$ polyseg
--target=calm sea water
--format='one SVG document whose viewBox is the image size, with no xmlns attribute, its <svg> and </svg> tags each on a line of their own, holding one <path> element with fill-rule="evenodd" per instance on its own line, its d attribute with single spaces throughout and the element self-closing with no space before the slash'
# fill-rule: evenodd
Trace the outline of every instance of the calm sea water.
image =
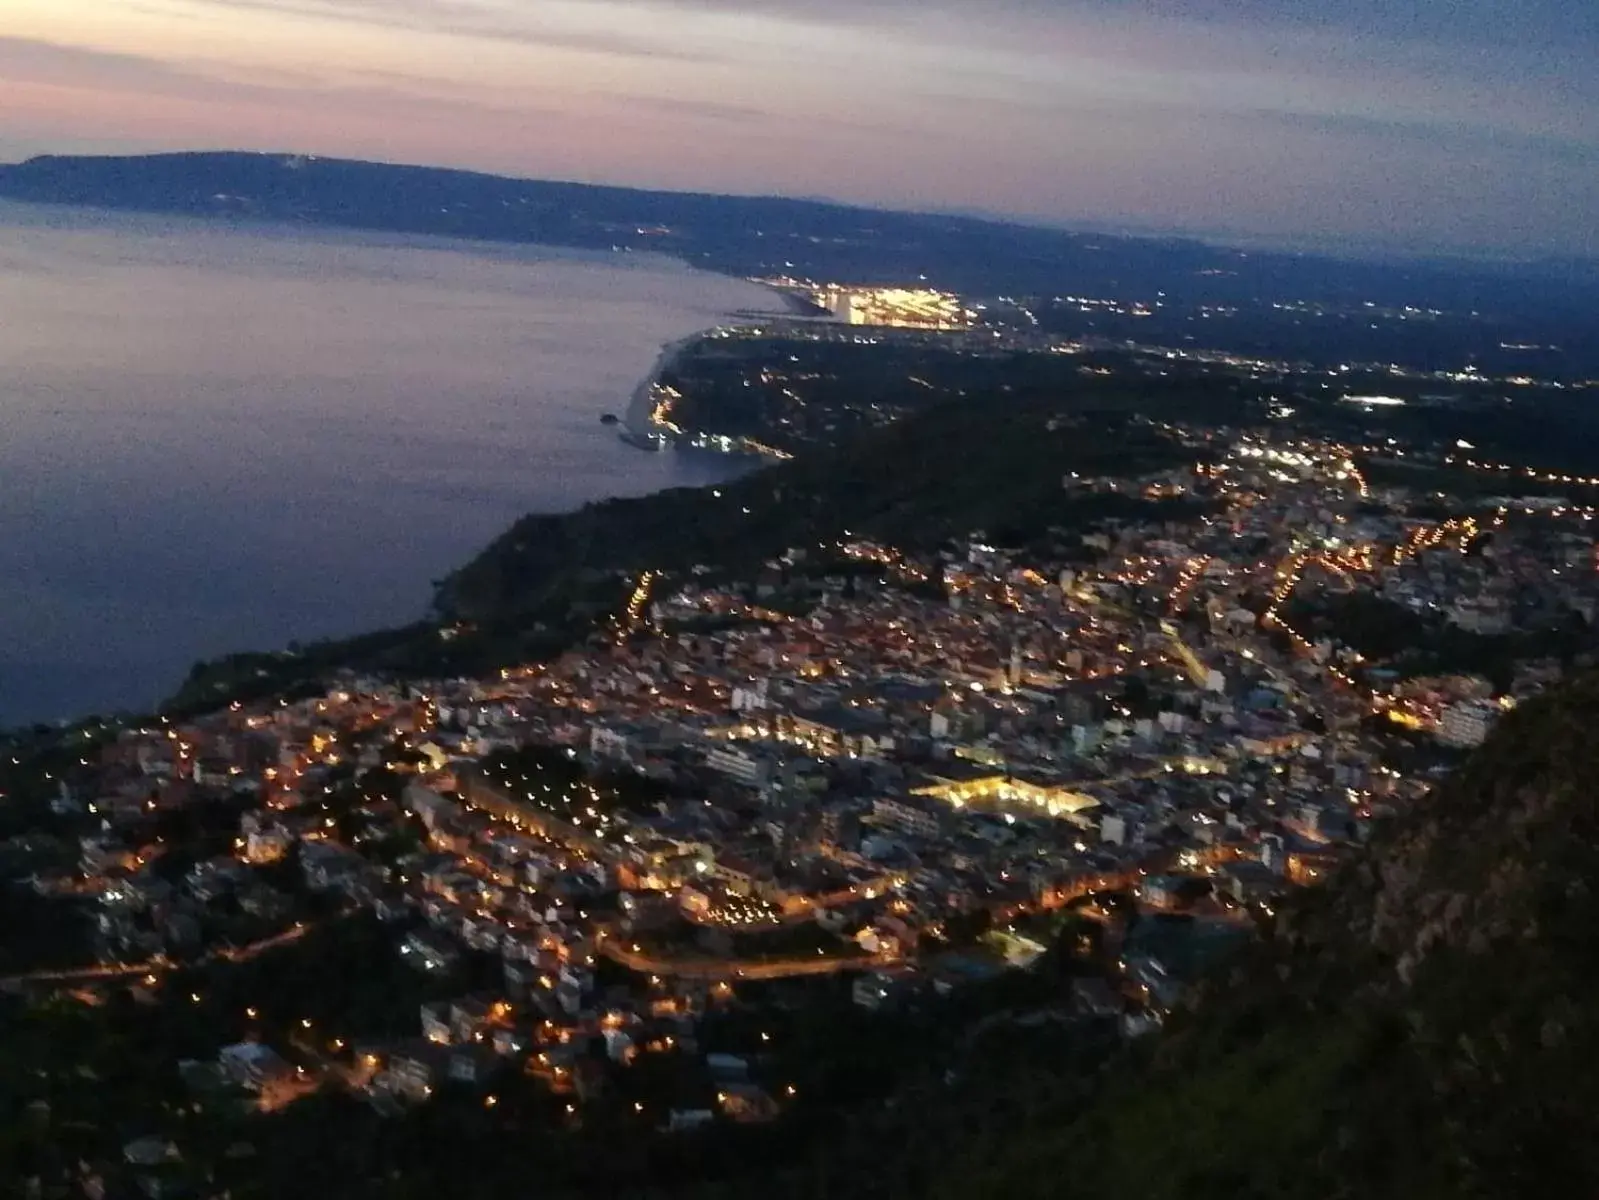
<svg viewBox="0 0 1599 1200">
<path fill-rule="evenodd" d="M 768 304 L 761 289 L 657 259 L 253 228 L 0 205 L 0 725 L 148 705 L 172 691 L 194 659 L 411 621 L 426 609 L 431 581 L 458 565 L 523 512 L 572 509 L 590 500 L 726 478 L 730 460 L 635 451 L 597 421 L 603 411 L 620 411 L 664 342 L 715 323 L 732 310 Z"/>
</svg>

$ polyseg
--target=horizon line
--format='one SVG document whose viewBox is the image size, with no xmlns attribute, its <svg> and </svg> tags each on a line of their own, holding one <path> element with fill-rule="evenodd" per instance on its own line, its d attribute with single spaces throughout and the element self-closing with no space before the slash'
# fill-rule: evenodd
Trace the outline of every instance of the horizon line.
<svg viewBox="0 0 1599 1200">
<path fill-rule="evenodd" d="M 1379 265 L 1395 259 L 1447 268 L 1565 266 L 1599 270 L 1599 256 L 1553 253 L 1526 255 L 1508 249 L 1379 241 L 1367 242 L 1340 236 L 1332 247 L 1314 233 L 1291 237 L 1235 230 L 1215 231 L 1117 225 L 1114 218 L 1080 218 L 1069 223 L 1032 214 L 1004 213 L 978 209 L 904 208 L 822 196 L 761 192 L 717 191 L 522 175 L 474 168 L 371 157 L 351 157 L 294 151 L 233 148 L 111 153 L 35 153 L 18 160 L 0 162 L 0 172 L 44 161 L 126 161 L 192 158 L 249 157 L 291 159 L 469 176 L 494 180 L 663 196 L 778 202 L 914 218 L 954 220 L 1020 230 L 1076 237 L 1105 237 L 1141 243 L 1184 243 L 1210 249 Z"/>
</svg>

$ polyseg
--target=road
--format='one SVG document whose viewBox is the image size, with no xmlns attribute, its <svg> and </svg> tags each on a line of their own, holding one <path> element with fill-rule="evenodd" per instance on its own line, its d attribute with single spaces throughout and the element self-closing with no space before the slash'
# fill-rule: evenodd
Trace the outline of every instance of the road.
<svg viewBox="0 0 1599 1200">
<path fill-rule="evenodd" d="M 313 924 L 300 923 L 280 933 L 243 946 L 219 949 L 208 953 L 192 964 L 180 964 L 160 955 L 139 963 L 107 965 L 28 973 L 0 978 L 0 988 L 33 984 L 75 984 L 151 975 L 159 976 L 185 965 L 200 966 L 214 961 L 246 962 L 272 949 L 300 940 L 313 928 Z"/>
<path fill-rule="evenodd" d="M 1127 890 L 1137 886 L 1143 878 L 1171 870 L 1177 855 L 1174 851 L 1161 851 L 1147 857 L 1134 866 L 1115 872 L 1103 872 L 1075 877 L 1043 895 L 1037 902 L 1017 903 L 995 913 L 996 921 L 1009 920 L 1023 913 L 1060 908 L 1071 901 L 1096 892 Z M 1197 866 L 1217 866 L 1242 858 L 1242 850 L 1231 846 L 1202 847 L 1195 851 Z"/>
<path fill-rule="evenodd" d="M 1196 653 L 1181 637 L 1175 625 L 1168 621 L 1160 621 L 1160 629 L 1167 638 L 1193 684 L 1198 687 L 1203 688 L 1207 686 L 1209 678 L 1209 669 Z"/>
<path fill-rule="evenodd" d="M 862 956 L 845 959 L 819 955 L 814 958 L 760 960 L 668 959 L 633 950 L 611 938 L 601 937 L 596 945 L 599 952 L 612 961 L 643 973 L 718 982 L 743 982 L 835 974 L 843 972 L 878 969 L 898 964 L 902 960 L 884 956 Z"/>
</svg>

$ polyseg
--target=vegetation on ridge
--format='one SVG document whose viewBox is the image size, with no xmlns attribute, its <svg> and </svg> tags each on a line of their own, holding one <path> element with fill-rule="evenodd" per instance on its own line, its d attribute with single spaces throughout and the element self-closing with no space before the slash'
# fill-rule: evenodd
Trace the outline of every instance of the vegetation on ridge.
<svg viewBox="0 0 1599 1200">
<path fill-rule="evenodd" d="M 1519 1197 L 1560 1193 L 1591 1196 L 1599 1186 L 1599 939 L 1599 816 L 1592 731 L 1599 718 L 1599 678 L 1588 676 L 1510 713 L 1486 746 L 1418 810 L 1396 819 L 1367 857 L 1354 861 L 1325 889 L 1301 894 L 1278 921 L 1274 935 L 1213 984 L 1212 998 L 1155 1043 L 1147 1070 L 1124 1072 L 1085 1110 L 972 1152 L 935 1194 L 1024 1197 L 1120 1193 L 1150 1198 Z"/>
<path fill-rule="evenodd" d="M 1007 1056 L 979 1058 L 957 1077 L 931 1070 L 880 1110 L 853 1113 L 832 1142 L 799 1167 L 773 1170 L 758 1186 L 772 1200 L 829 1197 L 1066 1200 L 1117 1194 L 1145 1200 L 1508 1200 L 1599 1191 L 1599 976 L 1599 801 L 1590 785 L 1597 768 L 1591 732 L 1599 718 L 1599 677 L 1589 675 L 1526 704 L 1421 808 L 1391 820 L 1371 849 L 1322 888 L 1296 893 L 1264 938 L 1210 976 L 1194 1009 L 1175 1013 L 1164 1029 L 1104 1061 L 1081 1028 L 1063 1047 L 1045 1031 L 1019 1031 Z M 700 1200 L 748 1195 L 748 1177 L 693 1190 Z"/>
<path fill-rule="evenodd" d="M 746 569 L 786 550 L 856 533 L 906 547 L 929 546 L 978 529 L 1009 545 L 1088 517 L 1143 511 L 1130 496 L 1119 506 L 1096 497 L 1085 512 L 1062 490 L 1067 472 L 1128 476 L 1193 463 L 1194 453 L 1132 416 L 1132 397 L 1119 388 L 1085 389 L 1081 396 L 1063 396 L 1053 389 L 1022 395 L 970 397 L 937 405 L 900 422 L 713 489 L 678 489 L 635 500 L 615 500 L 589 506 L 575 514 L 528 516 L 442 584 L 438 608 L 449 616 L 474 619 L 538 607 L 551 589 L 576 573 L 689 568 L 699 564 Z M 1212 403 L 1242 411 L 1246 404 L 1230 381 L 1189 381 L 1170 391 L 1174 406 Z M 1144 394 L 1138 407 L 1149 412 L 1153 401 Z"/>
</svg>

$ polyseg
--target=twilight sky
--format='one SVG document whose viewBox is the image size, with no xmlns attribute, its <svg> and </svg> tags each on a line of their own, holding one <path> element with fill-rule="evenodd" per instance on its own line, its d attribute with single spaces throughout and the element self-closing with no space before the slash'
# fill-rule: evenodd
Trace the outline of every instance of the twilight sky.
<svg viewBox="0 0 1599 1200">
<path fill-rule="evenodd" d="M 211 148 L 291 150 L 632 185 L 821 196 L 906 208 L 978 210 L 1056 223 L 1175 230 L 1280 241 L 1599 255 L 1599 0 L 84 0 L 0 0 L 0 159 L 36 153 Z"/>
</svg>

